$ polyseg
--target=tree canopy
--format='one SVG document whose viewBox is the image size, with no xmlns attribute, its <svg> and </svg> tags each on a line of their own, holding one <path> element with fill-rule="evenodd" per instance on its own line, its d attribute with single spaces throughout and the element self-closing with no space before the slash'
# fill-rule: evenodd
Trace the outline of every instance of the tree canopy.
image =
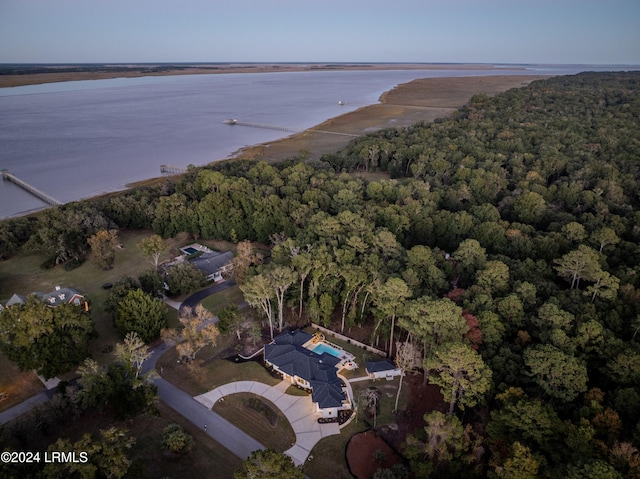
<svg viewBox="0 0 640 479">
<path fill-rule="evenodd" d="M 114 323 L 119 334 L 124 338 L 129 332 L 134 332 L 146 343 L 147 343 L 159 337 L 161 330 L 166 327 L 166 318 L 167 310 L 165 305 L 161 300 L 150 295 L 140 289 L 136 289 L 128 292 L 124 299 L 118 303 L 115 315 Z"/>
<path fill-rule="evenodd" d="M 23 370 L 35 369 L 40 374 L 47 378 L 66 372 L 89 356 L 89 341 L 95 334 L 93 324 L 90 317 L 81 307 L 70 304 L 61 304 L 54 308 L 44 304 L 36 295 L 30 295 L 24 304 L 15 304 L 0 311 L 0 347 L 3 353 Z"/>
</svg>

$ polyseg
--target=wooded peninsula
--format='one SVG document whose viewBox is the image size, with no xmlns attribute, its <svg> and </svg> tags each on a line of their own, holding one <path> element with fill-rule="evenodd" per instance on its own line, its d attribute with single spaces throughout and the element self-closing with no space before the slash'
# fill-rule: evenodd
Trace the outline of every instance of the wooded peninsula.
<svg viewBox="0 0 640 479">
<path fill-rule="evenodd" d="M 366 329 L 369 343 L 387 352 L 408 373 L 423 374 L 424 381 L 439 388 L 444 407 L 425 413 L 397 447 L 407 468 L 373 477 L 532 478 L 640 478 L 640 146 L 640 72 L 590 73 L 542 79 L 494 96 L 478 94 L 448 117 L 370 133 L 349 142 L 345 148 L 316 157 L 302 153 L 275 163 L 243 159 L 190 168 L 184 175 L 168 178 L 157 184 L 48 209 L 35 216 L 0 222 L 0 258 L 12 261 L 28 251 L 42 255 L 45 268 L 75 268 L 98 253 L 98 233 L 149 230 L 167 240 L 178 236 L 259 245 L 270 251 L 269 261 L 248 261 L 237 280 L 246 300 L 264 320 L 321 324 L 341 332 Z M 9 308 L 0 314 L 0 348 L 11 358 L 20 356 L 7 333 L 14 318 Z M 274 299 L 273 319 L 259 304 Z"/>
</svg>

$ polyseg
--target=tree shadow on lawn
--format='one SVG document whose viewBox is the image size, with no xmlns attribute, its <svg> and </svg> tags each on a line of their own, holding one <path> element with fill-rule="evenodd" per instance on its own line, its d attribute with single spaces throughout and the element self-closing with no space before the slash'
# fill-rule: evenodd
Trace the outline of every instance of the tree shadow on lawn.
<svg viewBox="0 0 640 479">
<path fill-rule="evenodd" d="M 282 380 L 272 377 L 259 361 L 236 362 L 231 360 L 211 357 L 212 350 L 209 346 L 201 352 L 202 356 L 211 358 L 197 364 L 190 365 L 180 362 L 175 347 L 164 353 L 157 363 L 156 368 L 163 378 L 192 396 L 203 394 L 222 385 L 237 381 L 257 381 L 272 386 L 278 383 Z"/>
</svg>

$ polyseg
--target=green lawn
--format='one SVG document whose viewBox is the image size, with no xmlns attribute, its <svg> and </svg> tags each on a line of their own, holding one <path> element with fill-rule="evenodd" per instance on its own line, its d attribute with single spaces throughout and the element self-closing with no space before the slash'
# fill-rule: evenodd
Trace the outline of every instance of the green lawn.
<svg viewBox="0 0 640 479">
<path fill-rule="evenodd" d="M 355 382 L 351 384 L 356 401 L 362 391 L 368 388 L 376 389 L 380 393 L 379 410 L 376 420 L 376 426 L 395 423 L 396 419 L 393 412 L 399 383 L 399 379 L 397 377 L 390 381 L 383 379 Z M 404 410 L 409 401 L 409 388 L 403 380 L 403 384 L 398 404 L 398 410 Z M 373 426 L 373 418 L 367 418 L 368 422 Z"/>
<path fill-rule="evenodd" d="M 133 459 L 139 459 L 144 463 L 146 472 L 149 478 L 212 477 L 225 479 L 233 477 L 233 473 L 241 467 L 242 461 L 195 425 L 186 420 L 180 415 L 168 407 L 161 405 L 161 417 L 146 416 L 132 420 L 129 429 L 138 438 L 133 450 Z M 161 438 L 163 429 L 170 423 L 179 423 L 194 439 L 194 447 L 190 452 L 183 456 L 176 457 L 165 454 L 161 446 Z"/>
<path fill-rule="evenodd" d="M 193 396 L 200 395 L 217 387 L 231 382 L 249 380 L 258 381 L 272 386 L 279 383 L 281 379 L 276 379 L 269 374 L 262 365 L 254 361 L 250 361 L 242 363 L 237 363 L 224 359 L 207 360 L 203 365 L 197 368 L 197 374 L 192 374 L 189 367 L 184 364 L 177 363 L 178 357 L 176 350 L 172 348 L 159 359 L 157 369 L 162 368 L 162 376 L 176 386 Z M 211 357 L 214 353 L 210 347 L 206 347 L 199 355 L 204 358 Z"/>
<path fill-rule="evenodd" d="M 293 385 L 290 385 L 285 392 L 288 395 L 300 397 L 309 396 L 311 393 L 307 391 Z"/>
<path fill-rule="evenodd" d="M 323 479 L 327 478 L 336 479 L 352 479 L 353 477 L 349 471 L 346 460 L 346 447 L 350 439 L 355 434 L 363 431 L 369 428 L 361 421 L 354 421 L 342 429 L 340 435 L 334 435 L 325 437 L 318 442 L 311 451 L 310 458 L 305 464 L 303 473 L 313 479 Z"/>
<path fill-rule="evenodd" d="M 274 404 L 262 397 L 249 393 L 237 393 L 225 397 L 223 401 L 219 401 L 214 405 L 213 410 L 224 418 L 268 448 L 283 452 L 290 448 L 296 441 L 296 436 L 287 419 Z M 265 415 L 245 405 L 244 401 L 250 398 L 256 399 L 269 408 L 277 419 L 274 426 L 270 424 Z"/>
<path fill-rule="evenodd" d="M 90 302 L 93 316 L 99 330 L 104 331 L 112 325 L 103 326 L 104 316 L 100 314 L 103 310 L 103 305 L 107 292 L 101 286 L 106 283 L 114 283 L 126 276 L 137 277 L 144 271 L 154 267 L 149 260 L 144 257 L 136 246 L 140 241 L 151 234 L 151 232 L 121 232 L 120 240 L 123 247 L 116 249 L 116 260 L 113 268 L 105 271 L 98 269 L 88 260 L 79 267 L 68 272 L 61 266 L 46 270 L 39 267 L 46 258 L 40 254 L 20 254 L 0 263 L 0 301 L 6 301 L 15 293 L 27 295 L 34 291 L 47 292 L 54 290 L 55 286 L 71 287 L 76 289 L 88 298 Z M 169 249 L 173 247 L 174 240 L 167 240 L 168 247 L 161 259 L 169 259 Z"/>
<path fill-rule="evenodd" d="M 44 390 L 44 386 L 33 371 L 20 371 L 16 365 L 5 357 L 0 354 L 0 412 L 8 409 L 18 404 L 32 396 Z"/>
<path fill-rule="evenodd" d="M 238 285 L 235 285 L 206 298 L 202 301 L 202 305 L 215 315 L 225 306 L 233 304 L 238 305 L 244 301 L 243 294 Z"/>
<path fill-rule="evenodd" d="M 75 288 L 90 301 L 92 318 L 99 336 L 89 344 L 92 355 L 98 362 L 103 363 L 112 359 L 112 354 L 107 351 L 106 347 L 115 345 L 120 340 L 113 326 L 111 318 L 104 312 L 104 302 L 108 292 L 101 286 L 106 283 L 113 283 L 125 276 L 137 277 L 144 271 L 153 267 L 149 260 L 143 257 L 136 245 L 144 238 L 153 233 L 147 231 L 121 232 L 120 241 L 123 247 L 116 249 L 116 260 L 113 268 L 107 271 L 99 270 L 88 260 L 78 268 L 68 272 L 61 266 L 46 270 L 39 267 L 46 258 L 41 254 L 18 254 L 8 260 L 0 262 L 0 302 L 5 302 L 15 293 L 26 295 L 36 291 L 47 292 L 54 290 L 56 285 Z M 16 373 L 17 369 L 3 368 L 0 378 L 0 387 L 11 388 L 13 384 L 23 384 L 25 379 Z M 170 250 L 179 245 L 176 240 L 166 240 L 167 247 L 161 259 L 164 260 L 170 258 Z M 177 313 L 168 312 L 170 324 L 177 325 Z M 25 387 L 25 393 L 21 393 L 20 397 L 34 389 Z M 0 409 L 7 406 L 2 401 Z"/>
<path fill-rule="evenodd" d="M 136 246 L 141 240 L 152 233 L 147 231 L 121 232 L 120 241 L 124 248 L 116 250 L 116 260 L 113 268 L 107 271 L 99 270 L 88 260 L 79 267 L 71 271 L 67 271 L 61 266 L 46 270 L 39 267 L 46 258 L 41 254 L 28 254 L 22 253 L 0 263 L 0 300 L 6 301 L 15 293 L 28 294 L 35 291 L 47 292 L 53 290 L 56 285 L 72 287 L 86 295 L 92 300 L 95 293 L 100 291 L 102 284 L 109 282 L 114 283 L 124 276 L 137 276 L 144 271 L 153 267 L 150 261 L 144 257 Z M 169 259 L 170 255 L 169 250 L 174 248 L 175 240 L 167 240 L 168 247 L 160 260 Z"/>
</svg>

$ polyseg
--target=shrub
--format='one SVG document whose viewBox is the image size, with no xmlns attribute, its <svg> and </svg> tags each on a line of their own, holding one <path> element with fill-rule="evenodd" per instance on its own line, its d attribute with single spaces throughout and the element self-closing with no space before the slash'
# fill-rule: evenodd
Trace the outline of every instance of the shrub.
<svg viewBox="0 0 640 479">
<path fill-rule="evenodd" d="M 174 454 L 183 454 L 189 451 L 193 446 L 193 437 L 184 431 L 180 425 L 173 423 L 164 428 L 162 438 L 162 446 L 168 451 Z"/>
</svg>

